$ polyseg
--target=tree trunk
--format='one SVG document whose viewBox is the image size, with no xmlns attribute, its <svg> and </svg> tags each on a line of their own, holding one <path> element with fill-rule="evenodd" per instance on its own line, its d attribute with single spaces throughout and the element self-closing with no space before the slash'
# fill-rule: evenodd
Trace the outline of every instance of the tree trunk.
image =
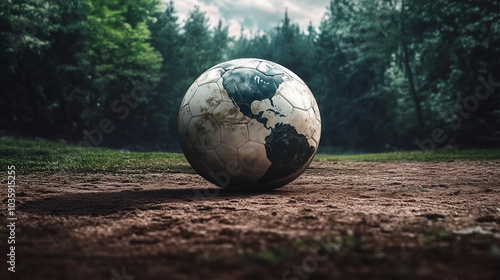
<svg viewBox="0 0 500 280">
<path fill-rule="evenodd" d="M 405 20 L 405 8 L 404 1 L 402 1 L 401 20 L 401 36 L 402 36 L 401 40 L 403 51 L 403 59 L 405 70 L 407 74 L 409 85 L 409 92 L 414 102 L 415 109 L 419 127 L 419 133 L 422 134 L 425 128 L 424 126 L 424 122 L 421 105 L 420 103 L 420 99 L 416 90 L 414 81 L 413 72 L 411 68 L 408 48 L 408 44 L 406 39 Z"/>
</svg>

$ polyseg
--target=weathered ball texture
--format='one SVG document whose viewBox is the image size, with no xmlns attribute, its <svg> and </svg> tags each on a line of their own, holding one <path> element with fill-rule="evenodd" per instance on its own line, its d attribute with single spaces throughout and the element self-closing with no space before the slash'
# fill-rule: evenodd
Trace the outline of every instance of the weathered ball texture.
<svg viewBox="0 0 500 280">
<path fill-rule="evenodd" d="M 179 131 L 181 147 L 189 163 L 201 176 L 222 188 L 247 191 L 266 190 L 281 187 L 298 177 L 309 165 L 317 150 L 320 138 L 321 128 L 320 114 L 315 98 L 305 83 L 295 74 L 281 65 L 261 59 L 236 59 L 219 64 L 209 69 L 194 81 L 183 98 L 179 113 Z"/>
</svg>

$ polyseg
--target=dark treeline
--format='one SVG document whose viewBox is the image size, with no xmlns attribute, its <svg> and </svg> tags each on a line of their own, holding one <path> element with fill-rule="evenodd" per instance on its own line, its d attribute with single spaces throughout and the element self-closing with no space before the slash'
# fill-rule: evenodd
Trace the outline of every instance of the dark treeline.
<svg viewBox="0 0 500 280">
<path fill-rule="evenodd" d="M 1 94 L 0 129 L 5 133 L 53 139 L 64 139 L 75 143 L 141 150 L 177 150 L 177 108 L 185 92 L 196 77 L 208 68 L 225 60 L 244 57 L 264 58 L 284 65 L 302 77 L 314 93 L 321 109 L 323 128 L 321 148 L 326 152 L 379 151 L 401 149 L 430 149 L 448 146 L 471 148 L 499 147 L 500 141 L 500 1 L 404 0 L 369 0 L 364 1 L 332 0 L 318 29 L 312 26 L 303 31 L 286 14 L 276 27 L 253 36 L 229 37 L 227 27 L 221 23 L 214 28 L 209 27 L 207 15 L 194 7 L 185 23 L 179 24 L 174 4 L 162 4 L 156 0 L 14 0 L 0 2 L 0 74 Z"/>
</svg>

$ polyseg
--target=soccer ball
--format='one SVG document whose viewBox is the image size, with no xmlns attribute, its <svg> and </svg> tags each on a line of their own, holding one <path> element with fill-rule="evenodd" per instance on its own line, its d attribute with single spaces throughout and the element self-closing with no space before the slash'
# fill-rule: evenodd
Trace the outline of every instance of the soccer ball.
<svg viewBox="0 0 500 280">
<path fill-rule="evenodd" d="M 189 163 L 205 179 L 225 189 L 249 191 L 274 189 L 289 183 L 303 173 L 313 159 L 319 144 L 321 129 L 320 113 L 315 98 L 305 83 L 295 74 L 281 65 L 261 59 L 236 59 L 219 64 L 211 68 L 198 77 L 186 92 L 181 104 L 179 114 L 179 131 L 181 147 Z"/>
</svg>

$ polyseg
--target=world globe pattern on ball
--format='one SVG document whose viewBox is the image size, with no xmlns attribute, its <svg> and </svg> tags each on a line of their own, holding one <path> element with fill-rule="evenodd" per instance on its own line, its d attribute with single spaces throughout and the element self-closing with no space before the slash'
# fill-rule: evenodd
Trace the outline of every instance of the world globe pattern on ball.
<svg viewBox="0 0 500 280">
<path fill-rule="evenodd" d="M 312 93 L 305 83 L 291 71 L 279 64 L 261 59 L 236 59 L 219 64 L 209 69 L 197 78 L 187 91 L 182 101 L 179 112 L 179 132 L 181 147 L 188 161 L 195 171 L 207 180 L 225 189 L 251 191 L 274 189 L 285 185 L 301 175 L 311 162 L 319 145 L 321 130 L 321 119 L 317 103 Z"/>
</svg>

